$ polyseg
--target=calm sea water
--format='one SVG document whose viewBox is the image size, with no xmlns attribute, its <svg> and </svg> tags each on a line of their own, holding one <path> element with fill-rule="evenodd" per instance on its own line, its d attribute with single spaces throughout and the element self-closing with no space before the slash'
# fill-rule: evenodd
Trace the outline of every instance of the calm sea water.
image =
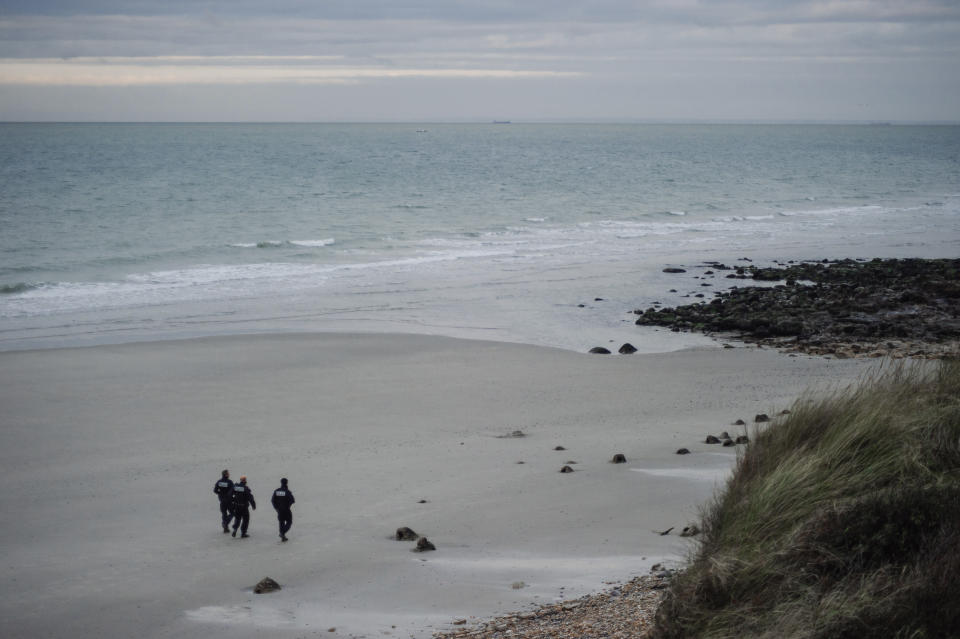
<svg viewBox="0 0 960 639">
<path fill-rule="evenodd" d="M 960 127 L 723 125 L 501 125 L 0 124 L 0 350 L 232 333 L 331 330 L 417 332 L 530 343 L 582 350 L 612 341 L 630 341 L 645 351 L 697 344 L 701 338 L 634 327 L 629 311 L 659 301 L 672 305 L 697 292 L 719 290 L 728 281 L 662 274 L 662 267 L 716 261 L 909 256 L 957 256 L 960 245 Z"/>
</svg>

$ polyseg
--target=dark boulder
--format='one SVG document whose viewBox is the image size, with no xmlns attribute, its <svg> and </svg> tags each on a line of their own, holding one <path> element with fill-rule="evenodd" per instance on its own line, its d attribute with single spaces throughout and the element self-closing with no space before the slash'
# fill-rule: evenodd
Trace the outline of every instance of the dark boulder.
<svg viewBox="0 0 960 639">
<path fill-rule="evenodd" d="M 663 269 L 664 274 L 665 273 L 685 273 L 686 269 L 674 267 L 668 267 Z"/>
<path fill-rule="evenodd" d="M 611 463 L 619 464 L 620 463 L 626 463 L 627 460 L 624 454 L 620 453 L 615 454 L 611 460 Z"/>
<path fill-rule="evenodd" d="M 407 527 L 401 527 L 396 530 L 395 536 L 396 540 L 403 541 L 415 541 L 419 536 L 416 532 L 411 529 Z"/>
<path fill-rule="evenodd" d="M 679 535 L 682 537 L 690 537 L 698 535 L 701 532 L 698 526 L 694 524 L 692 524 L 683 528 L 683 529 Z"/>
<path fill-rule="evenodd" d="M 735 425 L 741 426 L 746 424 L 744 420 L 740 419 L 738 419 L 732 424 Z"/>
<path fill-rule="evenodd" d="M 564 446 L 560 445 L 559 445 L 554 448 L 555 451 L 565 451 L 566 449 Z"/>
<path fill-rule="evenodd" d="M 575 471 L 568 465 L 564 465 L 559 472 L 562 473 L 571 473 Z"/>
<path fill-rule="evenodd" d="M 421 552 L 432 551 L 436 550 L 436 546 L 425 537 L 420 537 L 417 541 L 416 546 L 414 550 L 417 552 Z"/>
<path fill-rule="evenodd" d="M 769 422 L 770 420 L 769 416 L 766 414 L 757 414 L 754 419 L 754 422 L 759 423 Z"/>
<path fill-rule="evenodd" d="M 631 354 L 637 352 L 637 350 L 632 344 L 628 343 L 624 343 L 619 349 L 619 354 Z"/>
<path fill-rule="evenodd" d="M 735 444 L 734 440 L 728 438 L 723 441 L 723 446 L 726 447 L 734 446 Z"/>
<path fill-rule="evenodd" d="M 266 577 L 257 583 L 253 590 L 254 593 L 258 594 L 262 594 L 280 590 L 282 586 L 270 577 Z"/>
<path fill-rule="evenodd" d="M 691 454 L 690 453 L 690 451 L 686 448 L 681 448 L 676 451 L 676 454 L 681 455 Z"/>
<path fill-rule="evenodd" d="M 736 438 L 735 443 L 736 444 L 745 444 L 749 443 L 749 438 L 745 435 L 741 435 Z"/>
<path fill-rule="evenodd" d="M 588 353 L 595 354 L 611 354 L 610 350 L 604 347 L 597 346 L 590 349 Z"/>
<path fill-rule="evenodd" d="M 708 435 L 706 438 L 704 443 L 709 444 L 718 444 L 720 443 L 720 439 L 712 435 Z"/>
</svg>

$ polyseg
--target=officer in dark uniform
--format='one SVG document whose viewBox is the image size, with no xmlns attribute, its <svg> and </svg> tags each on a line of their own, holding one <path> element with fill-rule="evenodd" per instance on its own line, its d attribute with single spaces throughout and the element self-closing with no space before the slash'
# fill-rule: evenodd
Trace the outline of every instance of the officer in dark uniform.
<svg viewBox="0 0 960 639">
<path fill-rule="evenodd" d="M 218 496 L 219 500 L 223 531 L 225 533 L 229 532 L 229 524 L 232 518 L 232 503 L 234 483 L 229 479 L 229 470 L 225 469 L 222 472 L 222 476 L 215 484 L 213 491 Z"/>
<path fill-rule="evenodd" d="M 241 529 L 241 537 L 245 538 L 249 536 L 247 532 L 249 524 L 250 516 L 249 508 L 257 509 L 254 497 L 251 490 L 247 485 L 247 480 L 246 476 L 241 476 L 239 482 L 234 485 L 233 489 L 232 508 L 234 520 L 232 536 L 236 537 L 237 530 Z"/>
<path fill-rule="evenodd" d="M 289 490 L 287 478 L 281 478 L 281 486 L 273 492 L 271 502 L 277 513 L 279 525 L 279 534 L 282 542 L 286 542 L 288 538 L 284 535 L 289 530 L 292 525 L 292 517 L 291 506 L 296 502 L 293 493 Z"/>
</svg>

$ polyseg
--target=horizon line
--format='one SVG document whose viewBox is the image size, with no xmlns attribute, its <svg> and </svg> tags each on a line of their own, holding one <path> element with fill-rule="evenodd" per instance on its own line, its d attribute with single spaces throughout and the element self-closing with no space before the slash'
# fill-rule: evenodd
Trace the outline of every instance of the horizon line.
<svg viewBox="0 0 960 639">
<path fill-rule="evenodd" d="M 329 124 L 350 125 L 478 125 L 487 124 L 510 125 L 565 124 L 577 125 L 594 124 L 603 125 L 652 124 L 701 125 L 706 124 L 759 125 L 835 125 L 892 126 L 960 126 L 960 120 L 835 119 L 765 119 L 761 118 L 743 119 L 711 118 L 578 118 L 548 119 L 523 119 L 517 120 L 493 118 L 462 118 L 464 119 L 354 120 L 160 120 L 8 120 L 0 119 L 0 124 L 154 124 L 261 125 L 325 125 Z"/>
</svg>

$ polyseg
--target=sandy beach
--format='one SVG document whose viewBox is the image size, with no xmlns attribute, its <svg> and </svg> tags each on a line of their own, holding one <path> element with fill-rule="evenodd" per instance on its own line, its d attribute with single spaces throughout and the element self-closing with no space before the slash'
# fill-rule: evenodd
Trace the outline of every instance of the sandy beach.
<svg viewBox="0 0 960 639">
<path fill-rule="evenodd" d="M 677 536 L 729 470 L 736 451 L 701 443 L 706 435 L 734 429 L 731 422 L 785 409 L 805 388 L 850 383 L 878 361 L 792 357 L 767 349 L 710 347 L 668 353 L 600 356 L 532 346 L 409 335 L 317 334 L 233 337 L 0 353 L 0 466 L 4 470 L 0 634 L 5 637 L 427 637 L 458 619 L 490 616 L 601 590 L 607 583 L 647 573 L 654 563 L 681 561 L 690 542 Z M 213 486 L 223 467 L 247 477 L 257 500 L 248 540 L 222 534 Z M 289 543 L 281 544 L 269 496 L 285 475 L 297 498 Z M 413 544 L 391 539 L 400 526 L 408 526 L 437 544 L 436 552 L 412 553 Z M 284 585 L 281 592 L 255 596 L 251 587 L 266 575 Z M 624 453 L 627 464 L 609 463 L 614 453 Z"/>
</svg>

